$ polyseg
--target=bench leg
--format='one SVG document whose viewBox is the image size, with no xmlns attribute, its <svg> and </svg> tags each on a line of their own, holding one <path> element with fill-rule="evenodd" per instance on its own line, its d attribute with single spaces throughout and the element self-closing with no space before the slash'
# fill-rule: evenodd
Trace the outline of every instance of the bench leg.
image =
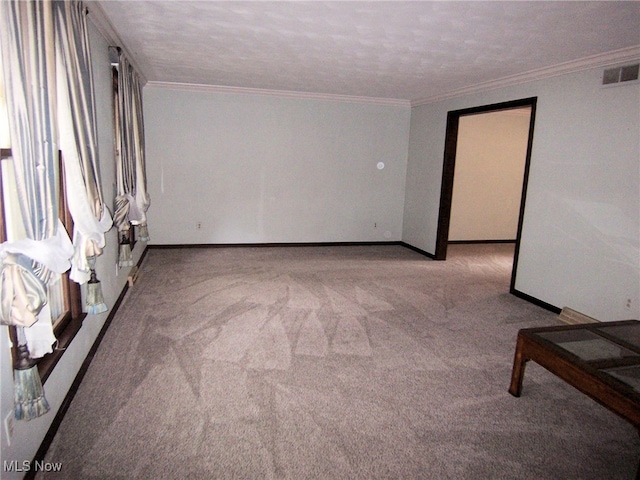
<svg viewBox="0 0 640 480">
<path fill-rule="evenodd" d="M 509 391 L 510 394 L 518 398 L 521 394 L 524 374 L 526 362 L 530 360 L 523 355 L 524 345 L 524 340 L 519 334 L 517 341 L 511 380 Z"/>
<path fill-rule="evenodd" d="M 640 480 L 640 460 L 639 463 L 638 467 L 636 471 L 636 475 L 635 479 L 638 480 Z M 638 430 L 639 435 L 640 434 L 640 430 Z"/>
</svg>

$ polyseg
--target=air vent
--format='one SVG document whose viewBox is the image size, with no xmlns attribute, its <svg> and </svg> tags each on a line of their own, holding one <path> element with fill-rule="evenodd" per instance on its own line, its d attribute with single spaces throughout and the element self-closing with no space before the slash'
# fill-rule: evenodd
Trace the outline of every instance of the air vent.
<svg viewBox="0 0 640 480">
<path fill-rule="evenodd" d="M 638 80 L 640 68 L 640 64 L 636 64 L 608 69 L 604 71 L 602 83 L 604 85 L 609 85 L 626 82 Z"/>
</svg>

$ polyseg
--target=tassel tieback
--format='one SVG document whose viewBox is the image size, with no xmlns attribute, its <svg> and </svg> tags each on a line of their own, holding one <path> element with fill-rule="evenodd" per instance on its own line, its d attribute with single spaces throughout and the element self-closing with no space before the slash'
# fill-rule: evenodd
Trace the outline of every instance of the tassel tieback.
<svg viewBox="0 0 640 480">
<path fill-rule="evenodd" d="M 101 282 L 98 280 L 94 271 L 92 271 L 90 280 L 87 283 L 86 305 L 88 314 L 99 314 L 108 311 L 107 305 L 105 304 L 101 287 Z"/>
<path fill-rule="evenodd" d="M 14 371 L 14 415 L 16 420 L 29 420 L 34 419 L 47 413 L 50 408 L 45 396 L 39 373 L 36 365 L 33 365 L 29 358 L 29 353 L 26 345 L 18 345 L 17 350 L 17 359 Z"/>
<path fill-rule="evenodd" d="M 139 225 L 138 236 L 139 240 L 147 242 L 151 239 L 150 238 L 147 224 L 141 224 Z"/>
<path fill-rule="evenodd" d="M 104 301 L 100 280 L 98 280 L 95 270 L 95 263 L 96 259 L 95 256 L 90 256 L 88 260 L 90 268 L 90 278 L 87 283 L 86 306 L 88 314 L 99 314 L 108 311 L 108 308 Z"/>
<path fill-rule="evenodd" d="M 131 248 L 129 240 L 123 235 L 122 239 L 119 246 L 119 266 L 122 267 L 129 266 L 133 266 L 133 260 Z"/>
</svg>

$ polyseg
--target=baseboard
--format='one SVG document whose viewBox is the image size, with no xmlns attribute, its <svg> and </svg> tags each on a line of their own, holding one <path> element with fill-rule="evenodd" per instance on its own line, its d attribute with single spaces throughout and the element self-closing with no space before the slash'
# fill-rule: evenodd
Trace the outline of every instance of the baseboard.
<svg viewBox="0 0 640 480">
<path fill-rule="evenodd" d="M 493 239 L 491 240 L 451 240 L 446 243 L 451 244 L 503 244 L 516 243 L 516 239 Z"/>
<path fill-rule="evenodd" d="M 362 241 L 360 242 L 304 242 L 260 243 L 202 244 L 165 244 L 147 245 L 151 249 L 177 249 L 200 248 L 231 248 L 262 247 L 325 247 L 348 246 L 366 246 L 389 245 L 399 245 L 414 251 L 431 259 L 435 259 L 434 255 L 430 253 L 413 246 L 402 241 Z"/>
<path fill-rule="evenodd" d="M 130 287 L 128 281 L 124 286 L 122 291 L 110 311 L 105 321 L 92 346 L 84 360 L 77 374 L 53 420 L 31 463 L 32 466 L 43 462 L 46 454 L 61 424 L 96 353 L 100 344 L 104 337 L 124 298 Z M 35 469 L 30 469 L 24 476 L 24 480 L 31 480 L 35 479 L 36 473 Z M 143 252 L 136 266 L 139 267 L 144 259 L 148 251 L 148 245 Z"/>
<path fill-rule="evenodd" d="M 210 244 L 162 244 L 148 245 L 148 249 L 177 249 L 200 248 L 227 248 L 260 247 L 324 247 L 347 246 L 365 246 L 388 245 L 398 245 L 414 251 L 431 259 L 435 259 L 435 255 L 402 241 L 362 241 L 358 242 L 294 242 L 272 243 L 236 243 Z"/>
<path fill-rule="evenodd" d="M 562 309 L 555 306 L 524 293 L 517 290 L 511 287 L 510 293 L 513 295 L 543 308 L 554 313 L 560 314 Z"/>
<path fill-rule="evenodd" d="M 402 241 L 398 244 L 404 247 L 414 251 L 418 253 L 431 259 L 435 259 L 435 255 L 425 251 L 419 248 Z"/>
<path fill-rule="evenodd" d="M 565 323 L 573 325 L 577 324 L 581 324 L 596 323 L 600 321 L 568 307 L 564 307 L 559 314 L 559 319 Z"/>
<path fill-rule="evenodd" d="M 347 246 L 365 246 L 388 245 L 402 245 L 401 241 L 363 241 L 359 242 L 284 242 L 280 243 L 276 242 L 264 243 L 218 243 L 196 244 L 163 244 L 147 245 L 151 249 L 176 249 L 199 248 L 249 248 L 263 247 L 267 248 L 272 247 L 324 247 Z"/>
</svg>

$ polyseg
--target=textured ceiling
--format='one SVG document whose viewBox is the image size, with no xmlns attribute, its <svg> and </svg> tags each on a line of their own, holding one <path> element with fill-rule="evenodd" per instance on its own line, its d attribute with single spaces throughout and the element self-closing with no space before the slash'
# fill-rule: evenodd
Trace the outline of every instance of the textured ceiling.
<svg viewBox="0 0 640 480">
<path fill-rule="evenodd" d="M 416 100 L 592 56 L 640 45 L 640 2 L 516 1 L 399 1 L 335 2 L 313 1 L 242 2 L 238 1 L 176 1 L 109 0 L 96 2 L 148 81 L 182 83 L 393 99 Z"/>
</svg>

